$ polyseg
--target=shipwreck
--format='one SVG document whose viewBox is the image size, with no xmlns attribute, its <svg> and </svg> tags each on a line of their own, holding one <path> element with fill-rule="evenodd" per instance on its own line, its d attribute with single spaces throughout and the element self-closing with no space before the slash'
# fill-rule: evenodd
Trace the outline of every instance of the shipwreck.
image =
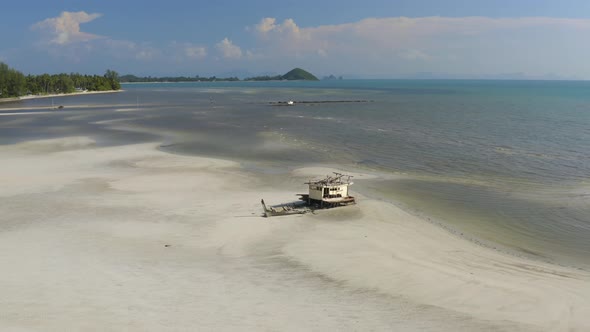
<svg viewBox="0 0 590 332">
<path fill-rule="evenodd" d="M 308 194 L 298 194 L 300 200 L 293 202 L 280 204 L 271 206 L 267 206 L 263 198 L 261 201 L 265 217 L 299 214 L 303 214 L 309 212 L 319 209 L 324 209 L 355 204 L 355 198 L 349 195 L 349 188 L 353 183 L 351 180 L 353 176 L 334 172 L 334 176 L 328 176 L 322 179 L 305 182 L 308 186 Z"/>
</svg>

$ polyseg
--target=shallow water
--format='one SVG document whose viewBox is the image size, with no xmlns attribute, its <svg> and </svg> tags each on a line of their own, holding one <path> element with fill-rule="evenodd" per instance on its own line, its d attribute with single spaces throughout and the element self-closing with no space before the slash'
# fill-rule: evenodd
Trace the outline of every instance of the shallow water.
<svg viewBox="0 0 590 332">
<path fill-rule="evenodd" d="M 366 194 L 397 202 L 438 219 L 467 234 L 543 260 L 586 268 L 590 267 L 590 182 L 590 82 L 504 81 L 447 81 L 345 80 L 316 82 L 236 82 L 126 85 L 123 93 L 55 98 L 54 103 L 65 106 L 63 110 L 46 113 L 0 117 L 0 143 L 7 144 L 30 139 L 64 136 L 91 136 L 105 146 L 150 141 L 164 141 L 162 149 L 175 153 L 208 155 L 240 160 L 250 171 L 280 173 L 299 166 L 313 164 L 330 164 L 384 174 L 401 174 L 401 180 L 359 182 L 356 188 Z M 365 103 L 301 104 L 290 107 L 269 105 L 270 101 L 355 100 L 370 100 Z M 51 106 L 50 98 L 9 104 L 1 107 L 25 106 L 32 109 Z M 34 109 L 29 112 L 46 112 L 46 109 Z"/>
</svg>

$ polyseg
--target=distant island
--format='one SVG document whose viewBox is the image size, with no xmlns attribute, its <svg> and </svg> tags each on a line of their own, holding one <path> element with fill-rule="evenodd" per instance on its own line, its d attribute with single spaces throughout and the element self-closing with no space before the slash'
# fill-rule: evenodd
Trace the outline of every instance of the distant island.
<svg viewBox="0 0 590 332">
<path fill-rule="evenodd" d="M 325 76 L 321 79 L 324 80 L 342 80 L 343 78 L 344 77 L 340 76 L 337 77 L 332 74 L 328 76 Z"/>
<path fill-rule="evenodd" d="M 127 75 L 120 76 L 120 83 L 129 83 L 166 82 L 210 82 L 221 81 L 219 82 L 228 81 L 242 81 L 237 77 L 229 77 L 225 78 L 213 76 L 209 77 L 202 77 L 198 75 L 193 77 L 183 76 L 154 77 L 150 76 L 144 77 L 140 77 L 129 74 Z M 318 81 L 317 77 L 307 71 L 300 68 L 295 68 L 283 75 L 269 76 L 268 75 L 251 77 L 245 78 L 244 81 L 270 81 L 293 80 L 299 80 Z"/>
<path fill-rule="evenodd" d="M 121 89 L 120 83 L 175 82 L 204 82 L 227 81 L 242 81 L 237 77 L 220 78 L 215 76 L 207 77 L 196 76 L 192 77 L 182 76 L 154 77 L 150 76 L 140 77 L 129 74 L 121 76 L 113 70 L 107 70 L 104 75 L 84 75 L 76 73 L 64 74 L 25 75 L 0 61 L 0 99 L 17 98 L 24 96 L 44 96 L 58 94 L 65 94 L 80 93 L 90 91 L 113 91 Z M 294 68 L 283 75 L 269 76 L 258 76 L 246 78 L 243 81 L 272 81 L 293 80 L 320 81 L 317 77 L 302 68 Z M 336 79 L 332 74 L 328 79 Z"/>
<path fill-rule="evenodd" d="M 152 76 L 143 77 L 139 77 L 134 75 L 128 74 L 120 77 L 120 83 L 140 83 L 157 82 L 161 83 L 168 82 L 204 82 L 227 81 L 240 81 L 240 79 L 236 77 L 220 78 L 215 76 L 207 77 L 202 77 L 198 75 L 193 77 L 181 76 L 152 77 Z"/>
<path fill-rule="evenodd" d="M 280 80 L 299 80 L 318 81 L 319 79 L 315 76 L 307 71 L 300 68 L 295 68 L 283 75 L 271 76 L 259 76 L 247 78 L 246 77 L 245 81 L 259 81 Z"/>
</svg>

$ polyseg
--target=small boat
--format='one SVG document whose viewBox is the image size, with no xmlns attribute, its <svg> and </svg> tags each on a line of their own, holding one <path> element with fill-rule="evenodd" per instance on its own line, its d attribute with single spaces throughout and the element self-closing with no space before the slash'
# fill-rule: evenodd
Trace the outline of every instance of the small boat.
<svg viewBox="0 0 590 332">
<path fill-rule="evenodd" d="M 265 217 L 278 216 L 290 215 L 299 214 L 304 214 L 313 211 L 303 202 L 299 202 L 283 204 L 267 207 L 264 200 L 262 198 L 261 203 L 263 207 L 264 215 Z"/>
</svg>

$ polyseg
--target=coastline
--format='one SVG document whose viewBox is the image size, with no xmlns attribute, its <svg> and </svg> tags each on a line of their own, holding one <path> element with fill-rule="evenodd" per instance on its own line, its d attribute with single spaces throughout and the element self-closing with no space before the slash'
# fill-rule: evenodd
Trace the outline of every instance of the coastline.
<svg viewBox="0 0 590 332">
<path fill-rule="evenodd" d="M 63 94 L 57 94 L 35 95 L 24 96 L 18 97 L 4 98 L 0 98 L 0 103 L 12 102 L 16 102 L 26 100 L 40 99 L 47 98 L 55 98 L 72 96 L 92 94 L 97 94 L 114 93 L 121 92 L 125 91 L 121 89 L 119 90 L 93 91 L 77 92 Z"/>
<path fill-rule="evenodd" d="M 589 330 L 586 318 L 590 313 L 589 272 L 516 257 L 476 244 L 386 202 L 360 196 L 358 205 L 299 216 L 261 218 L 260 197 L 266 198 L 271 204 L 293 200 L 293 194 L 309 176 L 324 176 L 331 168 L 301 168 L 293 170 L 286 186 L 278 186 L 277 180 L 248 173 L 236 162 L 211 158 L 175 155 L 158 150 L 159 143 L 99 147 L 88 137 L 68 137 L 0 146 L 4 169 L 0 182 L 1 211 L 5 219 L 0 225 L 0 264 L 12 268 L 0 276 L 2 329 L 165 329 L 218 328 L 233 329 L 332 329 L 404 330 L 429 329 L 458 330 Z M 371 175 L 356 174 L 359 181 Z"/>
</svg>

